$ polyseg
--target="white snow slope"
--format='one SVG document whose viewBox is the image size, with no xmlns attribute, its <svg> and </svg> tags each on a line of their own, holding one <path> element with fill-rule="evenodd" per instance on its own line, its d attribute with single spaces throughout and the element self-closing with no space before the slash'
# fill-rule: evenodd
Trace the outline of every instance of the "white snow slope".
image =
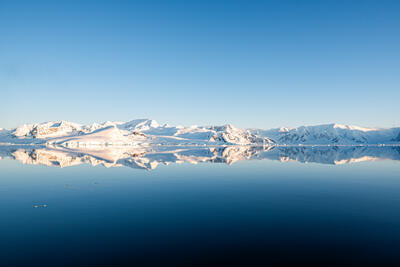
<svg viewBox="0 0 400 267">
<path fill-rule="evenodd" d="M 326 124 L 328 125 L 304 126 L 293 128 L 280 128 L 268 130 L 260 130 L 258 129 L 252 130 L 253 133 L 263 137 L 267 136 L 279 144 L 295 145 L 299 144 L 312 145 L 346 145 L 369 144 L 400 144 L 400 128 L 362 128 L 357 126 L 353 126 L 336 124 Z"/>
<path fill-rule="evenodd" d="M 103 146 L 108 145 L 186 145 L 245 145 L 270 143 L 274 142 L 266 138 L 260 137 L 253 134 L 250 131 L 236 128 L 231 125 L 202 127 L 198 126 L 185 127 L 179 126 L 175 127 L 167 125 L 159 125 L 156 121 L 147 119 L 139 119 L 127 122 L 106 122 L 101 124 L 95 123 L 91 125 L 82 125 L 75 123 L 63 121 L 56 121 L 37 124 L 24 125 L 12 130 L 0 132 L 0 143 L 13 144 L 41 144 L 62 146 L 69 147 L 77 147 L 99 145 Z"/>
<path fill-rule="evenodd" d="M 100 124 L 83 125 L 65 121 L 57 121 L 24 125 L 12 130 L 0 129 L 0 144 L 43 144 L 55 146 L 74 147 L 97 146 L 123 146 L 186 145 L 306 145 L 349 145 L 372 144 L 400 144 L 400 128 L 377 129 L 373 128 L 365 128 L 335 124 L 312 126 L 303 126 L 295 128 L 283 128 L 267 130 L 255 129 L 239 129 L 229 124 L 221 126 L 193 126 L 189 127 L 162 125 L 153 120 L 147 119 L 140 119 L 127 122 L 107 122 Z"/>
</svg>

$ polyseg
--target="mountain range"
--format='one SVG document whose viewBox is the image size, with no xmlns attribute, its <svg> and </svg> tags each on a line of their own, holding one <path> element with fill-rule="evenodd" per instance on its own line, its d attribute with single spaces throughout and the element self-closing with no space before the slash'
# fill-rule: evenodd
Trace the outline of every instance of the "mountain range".
<svg viewBox="0 0 400 267">
<path fill-rule="evenodd" d="M 262 129 L 243 129 L 237 128 L 230 124 L 219 126 L 194 126 L 186 127 L 180 126 L 160 125 L 156 121 L 148 119 L 139 119 L 126 122 L 108 122 L 86 125 L 65 121 L 56 121 L 32 124 L 26 124 L 10 130 L 0 128 L 0 144 L 7 145 L 18 144 L 55 146 L 72 148 L 77 147 L 100 146 L 196 146 L 253 145 L 274 146 L 297 145 L 394 145 L 400 144 L 400 128 L 364 128 L 356 126 L 333 124 L 288 128 L 284 127 L 266 130 Z"/>
</svg>

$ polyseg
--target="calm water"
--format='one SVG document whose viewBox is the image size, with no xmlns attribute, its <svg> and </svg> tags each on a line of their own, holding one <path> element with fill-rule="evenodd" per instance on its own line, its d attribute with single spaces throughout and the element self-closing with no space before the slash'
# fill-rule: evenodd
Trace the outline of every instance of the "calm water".
<svg viewBox="0 0 400 267">
<path fill-rule="evenodd" d="M 7 157 L 0 161 L 0 207 L 2 214 L 0 222 L 0 258 L 2 266 L 26 265 L 31 266 L 95 265 L 99 264 L 149 266 L 237 265 L 249 266 L 262 265 L 276 266 L 306 264 L 317 264 L 325 266 L 400 266 L 400 161 L 386 159 L 339 165 L 315 163 L 306 164 L 294 161 L 284 162 L 276 160 L 242 160 L 230 165 L 222 163 L 177 164 L 161 165 L 151 171 L 126 167 L 112 168 L 83 164 L 62 168 L 26 164 Z"/>
</svg>

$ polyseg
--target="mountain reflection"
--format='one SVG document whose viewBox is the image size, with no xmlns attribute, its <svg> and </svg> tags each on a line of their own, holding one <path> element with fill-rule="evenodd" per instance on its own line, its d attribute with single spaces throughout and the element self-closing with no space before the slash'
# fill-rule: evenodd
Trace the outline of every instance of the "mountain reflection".
<svg viewBox="0 0 400 267">
<path fill-rule="evenodd" d="M 126 167 L 150 170 L 155 169 L 160 164 L 167 165 L 171 163 L 221 163 L 232 164 L 238 161 L 251 160 L 274 160 L 283 162 L 294 161 L 304 163 L 317 163 L 334 165 L 387 159 L 392 160 L 400 160 L 400 146 L 271 146 L 267 147 L 259 146 L 254 147 L 248 146 L 200 147 L 171 147 L 167 146 L 145 147 L 106 147 L 79 149 L 80 150 L 54 147 L 8 146 L 0 146 L 0 159 L 9 158 L 19 161 L 25 164 L 35 164 L 56 167 L 65 167 L 83 164 L 89 164 L 93 166 L 101 165 L 107 167 Z"/>
</svg>

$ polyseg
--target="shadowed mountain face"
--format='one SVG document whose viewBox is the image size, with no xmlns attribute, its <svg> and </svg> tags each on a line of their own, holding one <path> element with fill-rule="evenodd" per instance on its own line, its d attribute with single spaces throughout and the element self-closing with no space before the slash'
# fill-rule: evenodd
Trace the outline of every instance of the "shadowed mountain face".
<svg viewBox="0 0 400 267">
<path fill-rule="evenodd" d="M 337 165 L 339 164 L 381 160 L 387 159 L 392 160 L 400 160 L 400 146 L 269 146 L 265 147 L 261 146 L 252 147 L 246 146 L 202 147 L 170 147 L 166 146 L 144 147 L 105 147 L 80 150 L 81 149 L 67 149 L 63 147 L 29 146 L 0 146 L 0 158 L 10 158 L 26 164 L 35 164 L 58 167 L 65 167 L 83 164 L 89 164 L 93 166 L 101 165 L 107 167 L 127 167 L 150 170 L 154 169 L 160 164 L 167 165 L 171 163 L 221 163 L 232 164 L 238 161 L 251 160 L 274 160 L 283 162 L 294 161 L 304 163 L 316 163 Z"/>
</svg>

